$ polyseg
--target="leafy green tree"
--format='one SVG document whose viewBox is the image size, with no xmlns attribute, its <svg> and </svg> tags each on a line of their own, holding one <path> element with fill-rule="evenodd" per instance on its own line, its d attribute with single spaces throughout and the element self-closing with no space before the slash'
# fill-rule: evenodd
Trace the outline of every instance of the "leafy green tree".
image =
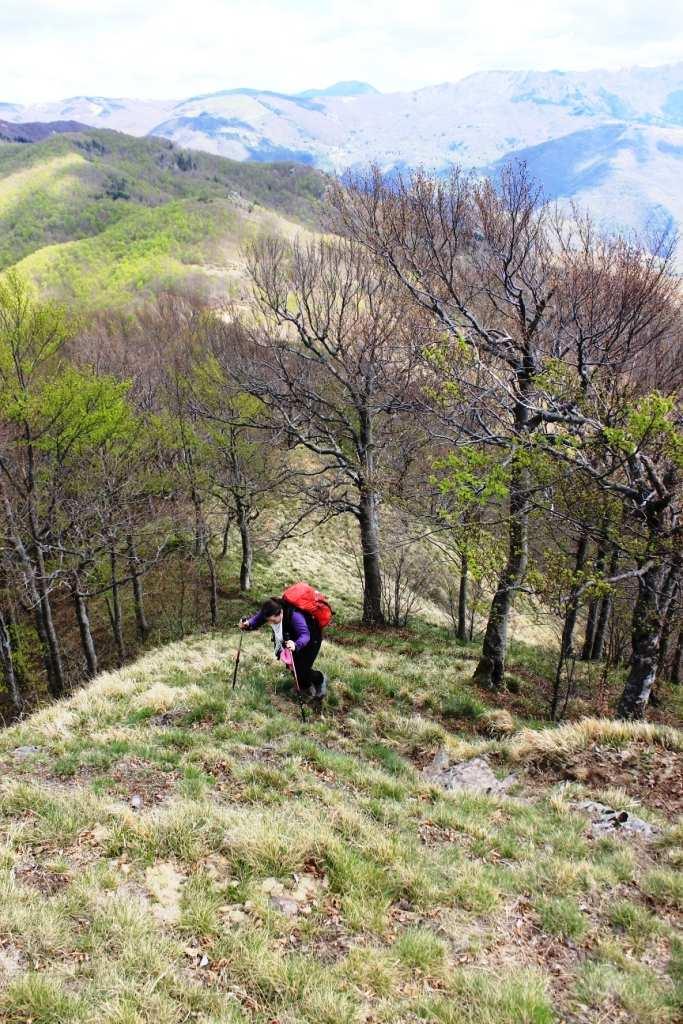
<svg viewBox="0 0 683 1024">
<path fill-rule="evenodd" d="M 90 430 L 90 410 L 79 403 L 70 386 L 70 371 L 63 366 L 62 349 L 75 332 L 75 325 L 64 308 L 55 304 L 36 301 L 23 281 L 15 272 L 9 272 L 0 281 L 0 416 L 2 420 L 2 440 L 0 444 L 0 501 L 2 505 L 2 526 L 5 542 L 12 550 L 14 563 L 34 616 L 51 694 L 59 697 L 65 688 L 65 675 L 61 649 L 55 625 L 50 594 L 56 577 L 50 563 L 50 540 L 58 494 L 59 473 L 46 471 L 46 462 L 56 455 L 63 460 L 72 457 L 83 434 Z"/>
<path fill-rule="evenodd" d="M 617 711 L 621 718 L 643 718 L 657 674 L 662 633 L 668 608 L 674 596 L 683 563 L 683 537 L 681 479 L 683 464 L 683 436 L 674 400 L 654 392 L 632 401 L 627 400 L 605 414 L 604 403 L 592 405 L 591 416 L 586 411 L 564 406 L 562 414 L 562 430 L 555 433 L 550 448 L 562 458 L 570 461 L 575 470 L 621 500 L 628 529 L 628 542 L 636 568 L 623 574 L 637 578 L 638 591 L 633 613 L 631 666 Z"/>
</svg>

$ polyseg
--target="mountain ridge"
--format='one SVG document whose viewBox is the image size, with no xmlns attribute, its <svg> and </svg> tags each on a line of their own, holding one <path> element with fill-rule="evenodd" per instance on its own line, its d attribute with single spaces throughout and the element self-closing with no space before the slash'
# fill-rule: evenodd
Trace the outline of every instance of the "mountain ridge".
<svg viewBox="0 0 683 1024">
<path fill-rule="evenodd" d="M 34 122 L 18 123 L 6 121 L 0 119 L 0 141 L 6 142 L 34 143 L 44 140 L 54 134 L 72 133 L 81 132 L 87 130 L 87 126 L 75 121 Z"/>
<path fill-rule="evenodd" d="M 186 286 L 233 295 L 240 294 L 242 268 L 239 253 L 244 242 L 261 232 L 289 232 L 316 228 L 320 200 L 326 181 L 320 173 L 294 164 L 247 164 L 204 153 L 188 153 L 166 139 L 133 137 L 99 128 L 56 135 L 32 144 L 0 143 L 0 271 L 17 264 L 43 292 L 90 306 L 108 306 L 148 297 L 160 287 Z"/>
<path fill-rule="evenodd" d="M 167 138 L 184 147 L 244 161 L 288 160 L 338 175 L 376 162 L 385 172 L 421 167 L 443 174 L 455 163 L 481 174 L 520 154 L 529 155 L 546 193 L 587 206 L 602 226 L 640 232 L 654 218 L 683 226 L 683 190 L 676 187 L 683 159 L 683 61 L 657 67 L 639 67 L 610 71 L 478 71 L 460 80 L 403 92 L 381 93 L 364 83 L 344 82 L 291 95 L 270 90 L 236 88 L 173 101 L 110 99 L 92 96 L 30 106 L 0 104 L 0 115 L 7 121 L 76 120 L 137 135 Z M 564 164 L 576 173 L 565 173 L 563 190 L 547 168 Z M 602 140 L 599 153 L 584 145 L 587 139 Z M 592 187 L 600 165 L 602 189 Z"/>
</svg>

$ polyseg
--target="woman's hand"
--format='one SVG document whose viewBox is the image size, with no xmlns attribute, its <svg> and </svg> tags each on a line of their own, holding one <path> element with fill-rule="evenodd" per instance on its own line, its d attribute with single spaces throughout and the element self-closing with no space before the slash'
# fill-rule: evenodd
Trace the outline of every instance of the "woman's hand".
<svg viewBox="0 0 683 1024">
<path fill-rule="evenodd" d="M 243 631 L 247 629 L 248 629 L 248 620 L 246 617 L 242 617 L 244 618 L 241 618 L 238 624 L 238 628 Z"/>
<path fill-rule="evenodd" d="M 294 652 L 296 649 L 296 645 L 294 641 L 289 640 L 285 642 L 283 646 L 288 650 Z"/>
</svg>

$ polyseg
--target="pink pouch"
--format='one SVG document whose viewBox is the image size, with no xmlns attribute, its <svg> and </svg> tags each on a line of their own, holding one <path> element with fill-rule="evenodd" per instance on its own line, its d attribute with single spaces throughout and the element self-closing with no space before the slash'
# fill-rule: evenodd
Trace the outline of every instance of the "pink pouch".
<svg viewBox="0 0 683 1024">
<path fill-rule="evenodd" d="M 280 652 L 279 657 L 280 661 L 284 664 L 291 670 L 293 669 L 293 655 L 291 651 L 287 648 L 283 648 Z"/>
</svg>

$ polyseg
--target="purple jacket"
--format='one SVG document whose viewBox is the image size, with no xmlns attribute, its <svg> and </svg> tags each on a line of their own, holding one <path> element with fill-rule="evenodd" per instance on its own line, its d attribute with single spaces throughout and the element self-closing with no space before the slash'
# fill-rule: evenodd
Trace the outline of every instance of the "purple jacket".
<svg viewBox="0 0 683 1024">
<path fill-rule="evenodd" d="M 283 641 L 293 640 L 298 651 L 310 643 L 311 639 L 310 630 L 304 614 L 300 611 L 289 606 L 286 610 L 283 619 Z M 255 630 L 265 623 L 265 617 L 260 611 L 248 619 L 247 626 L 248 630 Z"/>
</svg>

